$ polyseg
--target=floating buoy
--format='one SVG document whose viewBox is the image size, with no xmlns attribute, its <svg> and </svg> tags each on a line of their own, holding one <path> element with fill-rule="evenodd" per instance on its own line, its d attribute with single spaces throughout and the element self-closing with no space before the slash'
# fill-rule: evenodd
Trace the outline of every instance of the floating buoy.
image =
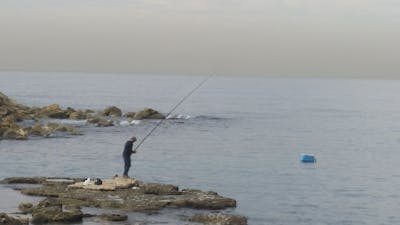
<svg viewBox="0 0 400 225">
<path fill-rule="evenodd" d="M 314 163 L 316 162 L 316 158 L 312 155 L 306 154 L 301 154 L 300 159 L 301 162 L 306 163 Z"/>
</svg>

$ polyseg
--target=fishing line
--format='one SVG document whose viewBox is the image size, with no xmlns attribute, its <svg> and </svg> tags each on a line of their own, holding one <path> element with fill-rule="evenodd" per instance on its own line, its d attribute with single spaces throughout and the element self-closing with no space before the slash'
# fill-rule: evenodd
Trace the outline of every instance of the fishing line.
<svg viewBox="0 0 400 225">
<path fill-rule="evenodd" d="M 170 116 L 172 112 L 176 109 L 188 98 L 205 83 L 212 77 L 215 75 L 211 75 L 209 76 L 201 82 L 190 92 L 182 99 L 170 110 L 166 116 L 166 119 L 163 119 L 159 121 L 145 137 L 139 143 L 134 149 L 135 152 L 144 142 L 164 121 Z"/>
</svg>

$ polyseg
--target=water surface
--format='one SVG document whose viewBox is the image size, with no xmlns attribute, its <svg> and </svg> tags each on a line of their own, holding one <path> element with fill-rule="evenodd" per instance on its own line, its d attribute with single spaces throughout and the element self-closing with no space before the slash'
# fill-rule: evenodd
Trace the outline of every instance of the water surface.
<svg viewBox="0 0 400 225">
<path fill-rule="evenodd" d="M 258 77 L 230 77 L 218 76 L 209 81 L 175 112 L 191 117 L 185 120 L 168 121 L 157 130 L 133 158 L 131 175 L 146 181 L 177 184 L 182 188 L 189 187 L 215 191 L 238 200 L 238 207 L 234 212 L 248 216 L 250 225 L 279 224 L 358 224 L 400 224 L 399 208 L 400 196 L 397 189 L 400 184 L 399 162 L 400 126 L 400 82 L 391 80 L 297 79 L 277 79 Z M 0 76 L 0 91 L 24 104 L 41 106 L 56 103 L 66 107 L 101 109 L 110 105 L 120 106 L 124 111 L 135 111 L 149 106 L 166 113 L 205 76 L 145 76 L 139 75 L 12 73 L 3 72 Z M 23 141 L 0 141 L 0 178 L 11 176 L 52 176 L 109 177 L 122 172 L 121 152 L 124 142 L 133 135 L 142 137 L 153 127 L 154 122 L 145 121 L 137 125 L 104 128 L 82 127 L 83 136 L 71 136 Z M 316 154 L 317 164 L 301 164 L 298 159 L 301 153 Z"/>
</svg>

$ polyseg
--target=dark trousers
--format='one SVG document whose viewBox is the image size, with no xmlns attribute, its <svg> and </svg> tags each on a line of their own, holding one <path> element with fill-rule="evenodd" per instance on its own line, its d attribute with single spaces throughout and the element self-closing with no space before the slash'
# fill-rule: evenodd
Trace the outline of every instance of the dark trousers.
<svg viewBox="0 0 400 225">
<path fill-rule="evenodd" d="M 124 164 L 124 171 L 123 175 L 128 176 L 128 172 L 131 166 L 131 160 L 130 156 L 124 156 L 123 154 Z"/>
</svg>

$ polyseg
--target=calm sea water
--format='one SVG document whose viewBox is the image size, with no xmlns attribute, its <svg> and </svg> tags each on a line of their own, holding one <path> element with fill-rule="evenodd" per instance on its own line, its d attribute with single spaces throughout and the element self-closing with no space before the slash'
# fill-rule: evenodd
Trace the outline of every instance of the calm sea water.
<svg viewBox="0 0 400 225">
<path fill-rule="evenodd" d="M 400 82 L 391 80 L 298 79 L 279 79 L 256 77 L 230 77 L 218 76 L 209 81 L 179 108 L 175 113 L 191 116 L 187 119 L 168 121 L 160 127 L 133 157 L 131 175 L 146 181 L 173 183 L 183 188 L 189 187 L 215 191 L 238 200 L 238 206 L 235 212 L 247 216 L 251 225 L 278 224 L 342 224 L 400 224 L 400 150 Z M 205 76 L 159 76 L 90 74 L 12 73 L 1 72 L 0 77 L 0 91 L 24 104 L 39 106 L 57 103 L 64 107 L 85 108 L 100 110 L 109 105 L 119 106 L 126 112 L 152 107 L 166 113 Z M 122 172 L 121 152 L 125 141 L 134 134 L 141 138 L 154 126 L 154 122 L 146 121 L 137 125 L 100 128 L 81 126 L 84 136 L 60 137 L 22 141 L 0 141 L 0 178 L 11 176 L 54 176 L 107 177 Z M 317 164 L 301 164 L 298 157 L 302 153 L 312 153 L 317 157 Z"/>
</svg>

